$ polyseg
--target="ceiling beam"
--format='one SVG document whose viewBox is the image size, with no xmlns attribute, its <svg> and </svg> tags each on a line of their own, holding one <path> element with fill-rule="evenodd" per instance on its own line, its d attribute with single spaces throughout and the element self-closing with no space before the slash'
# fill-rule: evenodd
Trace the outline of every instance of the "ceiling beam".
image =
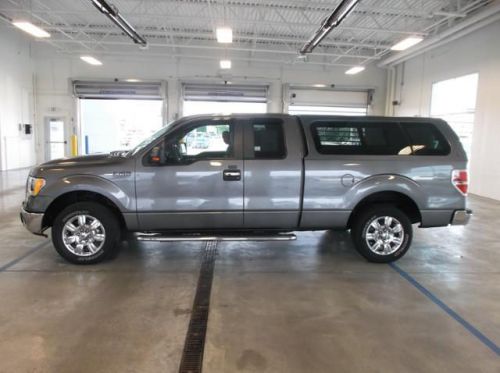
<svg viewBox="0 0 500 373">
<path fill-rule="evenodd" d="M 230 46 L 222 47 L 212 45 L 180 44 L 158 43 L 150 42 L 152 43 L 148 43 L 150 48 L 171 48 L 173 47 L 181 49 L 198 49 L 203 50 L 224 51 L 245 52 L 252 51 L 255 53 L 284 54 L 294 56 L 297 54 L 295 50 L 264 49 L 245 47 Z M 376 55 L 371 55 L 331 53 L 325 53 L 319 52 L 313 54 L 316 56 L 335 57 L 344 58 L 367 59 L 374 59 Z M 103 41 L 95 42 L 103 45 L 130 46 L 130 43 L 122 41 L 111 41 Z M 79 40 L 65 39 L 52 39 L 51 42 L 64 44 L 73 43 L 79 44 Z M 147 56 L 149 51 L 143 51 L 142 55 Z M 44 44 L 44 40 L 40 39 L 39 42 Z"/>
</svg>

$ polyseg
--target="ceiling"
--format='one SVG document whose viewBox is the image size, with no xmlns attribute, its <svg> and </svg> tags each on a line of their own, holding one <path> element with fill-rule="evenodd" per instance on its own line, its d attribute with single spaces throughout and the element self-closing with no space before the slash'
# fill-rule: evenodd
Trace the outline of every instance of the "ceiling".
<svg viewBox="0 0 500 373">
<path fill-rule="evenodd" d="M 312 35 L 320 25 L 321 21 L 335 9 L 340 0 L 285 1 L 245 0 L 107 0 L 118 8 L 121 14 L 148 42 L 148 49 L 142 50 L 127 37 L 106 17 L 95 8 L 90 0 L 0 0 L 0 14 L 5 19 L 27 19 L 51 33 L 51 38 L 40 42 L 49 44 L 60 53 L 74 55 L 89 54 L 97 56 L 103 55 L 160 57 L 184 59 L 216 60 L 226 57 L 237 63 L 269 63 L 284 64 L 305 63 L 313 65 L 351 66 L 375 63 L 389 54 L 392 45 L 410 35 L 432 36 L 462 21 L 492 1 L 482 0 L 362 0 L 340 26 L 332 31 L 305 61 L 298 59 L 298 50 Z M 219 25 L 233 28 L 233 43 L 229 45 L 218 44 L 215 37 L 215 30 Z"/>
</svg>

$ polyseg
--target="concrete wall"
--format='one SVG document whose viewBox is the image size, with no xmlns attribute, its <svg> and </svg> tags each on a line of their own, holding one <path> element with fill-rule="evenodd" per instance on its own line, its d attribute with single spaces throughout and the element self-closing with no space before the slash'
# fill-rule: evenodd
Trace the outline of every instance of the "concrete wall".
<svg viewBox="0 0 500 373">
<path fill-rule="evenodd" d="M 422 116 L 428 116 L 430 112 L 432 83 L 439 81 L 472 73 L 479 73 L 479 79 L 471 158 L 469 166 L 471 175 L 471 192 L 483 196 L 500 200 L 500 142 L 500 102 L 499 98 L 500 80 L 500 22 L 496 22 L 463 38 L 409 60 L 397 67 L 396 98 L 401 100 L 401 105 L 395 108 L 395 115 Z"/>
<path fill-rule="evenodd" d="M 35 163 L 35 134 L 29 135 L 24 134 L 23 124 L 34 124 L 33 67 L 33 60 L 31 56 L 31 48 L 30 39 L 22 34 L 4 27 L 0 31 L 0 170 L 28 167 Z"/>
</svg>

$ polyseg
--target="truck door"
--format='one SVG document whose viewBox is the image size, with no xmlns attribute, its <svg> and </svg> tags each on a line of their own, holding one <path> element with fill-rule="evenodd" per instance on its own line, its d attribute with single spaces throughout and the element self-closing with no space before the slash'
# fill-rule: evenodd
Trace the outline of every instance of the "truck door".
<svg viewBox="0 0 500 373">
<path fill-rule="evenodd" d="M 244 120 L 244 227 L 249 228 L 269 228 L 292 229 L 298 227 L 301 205 L 303 147 L 302 136 L 299 126 L 295 118 L 281 115 L 263 115 Z"/>
<path fill-rule="evenodd" d="M 243 228 L 243 189 L 242 130 L 236 120 L 228 118 L 211 118 L 195 119 L 166 135 L 137 159 L 136 174 L 137 211 L 140 228 L 146 230 Z"/>
</svg>

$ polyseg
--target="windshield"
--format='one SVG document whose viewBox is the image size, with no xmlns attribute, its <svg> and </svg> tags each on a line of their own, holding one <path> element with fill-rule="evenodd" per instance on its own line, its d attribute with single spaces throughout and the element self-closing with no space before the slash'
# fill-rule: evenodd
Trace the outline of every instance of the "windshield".
<svg viewBox="0 0 500 373">
<path fill-rule="evenodd" d="M 149 144 L 157 139 L 167 132 L 173 122 L 171 122 L 157 131 L 147 138 L 139 143 L 139 144 L 128 152 L 127 156 L 132 156 L 136 154 Z"/>
</svg>

